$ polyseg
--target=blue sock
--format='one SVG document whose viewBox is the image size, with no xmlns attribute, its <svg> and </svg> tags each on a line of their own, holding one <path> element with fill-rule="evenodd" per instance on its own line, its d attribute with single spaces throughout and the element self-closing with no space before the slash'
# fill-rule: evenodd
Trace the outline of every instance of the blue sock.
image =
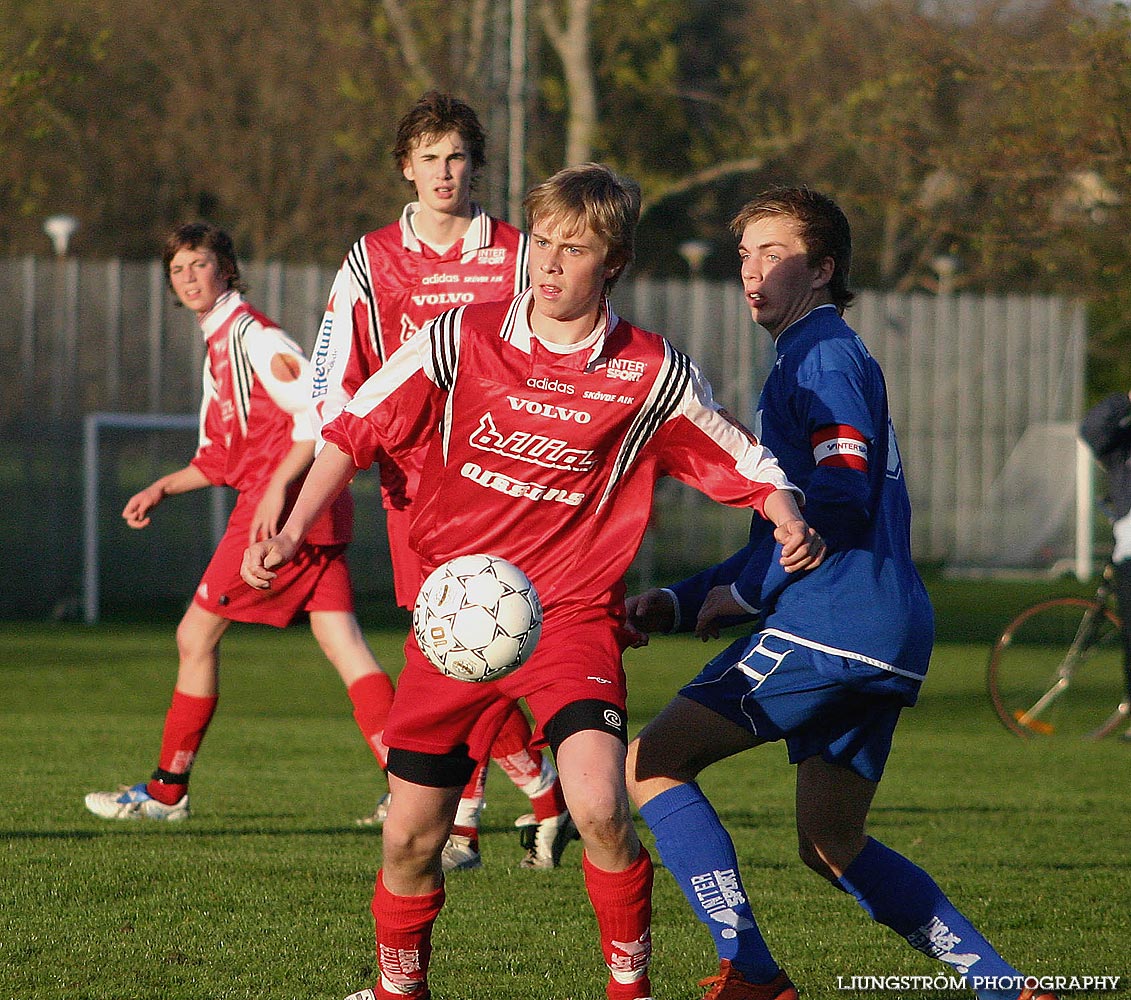
<svg viewBox="0 0 1131 1000">
<path fill-rule="evenodd" d="M 921 952 L 955 967 L 960 974 L 975 977 L 1018 977 L 1019 973 L 1002 959 L 992 946 L 954 906 L 927 872 L 874 839 L 869 839 L 865 847 L 840 878 L 839 883 L 873 919 L 891 928 Z M 979 989 L 979 1000 L 998 1000 L 1005 995 L 1016 1000 L 1018 989 L 1004 994 Z"/>
<path fill-rule="evenodd" d="M 677 786 L 658 795 L 639 810 L 655 837 L 658 852 L 666 868 L 672 873 L 696 915 L 711 931 L 719 959 L 727 959 L 752 982 L 769 982 L 780 970 L 760 933 L 739 876 L 737 860 L 732 842 L 715 811 L 697 785 L 692 783 Z"/>
</svg>

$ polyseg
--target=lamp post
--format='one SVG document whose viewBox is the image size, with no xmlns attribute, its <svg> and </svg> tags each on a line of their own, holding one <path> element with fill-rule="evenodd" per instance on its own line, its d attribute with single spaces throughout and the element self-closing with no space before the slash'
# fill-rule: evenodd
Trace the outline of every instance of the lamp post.
<svg viewBox="0 0 1131 1000">
<path fill-rule="evenodd" d="M 511 0 L 510 10 L 509 65 L 507 98 L 508 126 L 507 213 L 509 223 L 522 228 L 522 203 L 525 190 L 525 163 L 526 141 L 525 116 L 526 106 L 527 0 Z"/>
<path fill-rule="evenodd" d="M 66 256 L 70 239 L 79 224 L 74 216 L 61 214 L 48 217 L 43 224 L 44 232 L 51 240 L 55 254 L 54 281 L 52 309 L 56 341 L 52 348 L 52 374 L 46 435 L 53 448 L 61 450 L 64 430 L 75 410 L 74 374 L 77 346 L 77 270 Z M 64 519 L 60 506 L 59 491 L 54 489 L 42 513 L 41 542 L 46 552 L 56 552 L 62 544 L 60 532 Z M 63 570 L 59 559 L 52 557 L 48 563 L 46 585 L 49 592 L 60 593 Z M 73 272 L 75 281 L 70 280 Z"/>
<path fill-rule="evenodd" d="M 74 402 L 73 383 L 73 372 L 77 350 L 77 273 L 67 255 L 70 239 L 79 226 L 78 219 L 65 213 L 47 217 L 43 225 L 44 232 L 51 240 L 55 254 L 53 309 L 56 334 L 55 359 L 53 366 L 51 403 L 51 416 L 59 420 Z"/>
<path fill-rule="evenodd" d="M 677 251 L 687 264 L 692 278 L 700 277 L 703 265 L 712 248 L 710 243 L 702 240 L 693 239 L 681 243 L 677 246 Z"/>
<path fill-rule="evenodd" d="M 73 216 L 66 214 L 56 214 L 47 218 L 43 225 L 44 232 L 50 238 L 56 255 L 61 258 L 67 255 L 70 239 L 79 226 L 79 220 Z"/>
<path fill-rule="evenodd" d="M 946 296 L 952 294 L 955 288 L 955 277 L 960 261 L 956 256 L 949 254 L 935 256 L 930 263 L 937 277 L 936 293 L 940 296 Z"/>
</svg>

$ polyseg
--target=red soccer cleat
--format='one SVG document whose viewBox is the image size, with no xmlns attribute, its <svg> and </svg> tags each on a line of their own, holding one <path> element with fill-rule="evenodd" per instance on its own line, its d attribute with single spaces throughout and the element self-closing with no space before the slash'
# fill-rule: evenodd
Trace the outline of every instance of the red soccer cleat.
<svg viewBox="0 0 1131 1000">
<path fill-rule="evenodd" d="M 753 983 L 748 981 L 740 971 L 734 968 L 729 960 L 721 960 L 718 974 L 705 978 L 698 983 L 702 987 L 709 987 L 701 1000 L 798 1000 L 798 991 L 783 970 L 769 983 Z"/>
</svg>

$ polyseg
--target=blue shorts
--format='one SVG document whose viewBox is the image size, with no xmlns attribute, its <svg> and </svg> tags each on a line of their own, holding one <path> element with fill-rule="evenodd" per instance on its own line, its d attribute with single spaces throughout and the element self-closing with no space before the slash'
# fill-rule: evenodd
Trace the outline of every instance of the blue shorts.
<svg viewBox="0 0 1131 1000">
<path fill-rule="evenodd" d="M 818 754 L 827 762 L 848 768 L 868 780 L 879 782 L 890 751 L 895 726 L 906 701 L 902 696 L 877 687 L 887 679 L 883 670 L 812 648 L 778 634 L 762 632 L 736 641 L 704 667 L 700 674 L 680 690 L 681 695 L 700 704 L 752 733 L 762 742 L 785 741 L 793 765 Z"/>
</svg>

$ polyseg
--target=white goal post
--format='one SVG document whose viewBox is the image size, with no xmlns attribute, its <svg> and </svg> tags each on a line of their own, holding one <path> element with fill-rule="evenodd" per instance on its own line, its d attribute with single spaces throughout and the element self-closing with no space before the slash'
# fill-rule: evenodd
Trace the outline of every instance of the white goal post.
<svg viewBox="0 0 1131 1000">
<path fill-rule="evenodd" d="M 100 437 L 104 429 L 135 431 L 193 431 L 199 426 L 199 414 L 122 413 L 112 412 L 95 412 L 85 416 L 83 439 L 83 615 L 85 623 L 92 624 L 99 619 L 100 589 L 100 535 L 98 514 L 100 497 Z M 215 487 L 211 491 L 211 532 L 214 544 L 218 544 L 224 531 L 228 514 L 223 488 Z"/>
</svg>

